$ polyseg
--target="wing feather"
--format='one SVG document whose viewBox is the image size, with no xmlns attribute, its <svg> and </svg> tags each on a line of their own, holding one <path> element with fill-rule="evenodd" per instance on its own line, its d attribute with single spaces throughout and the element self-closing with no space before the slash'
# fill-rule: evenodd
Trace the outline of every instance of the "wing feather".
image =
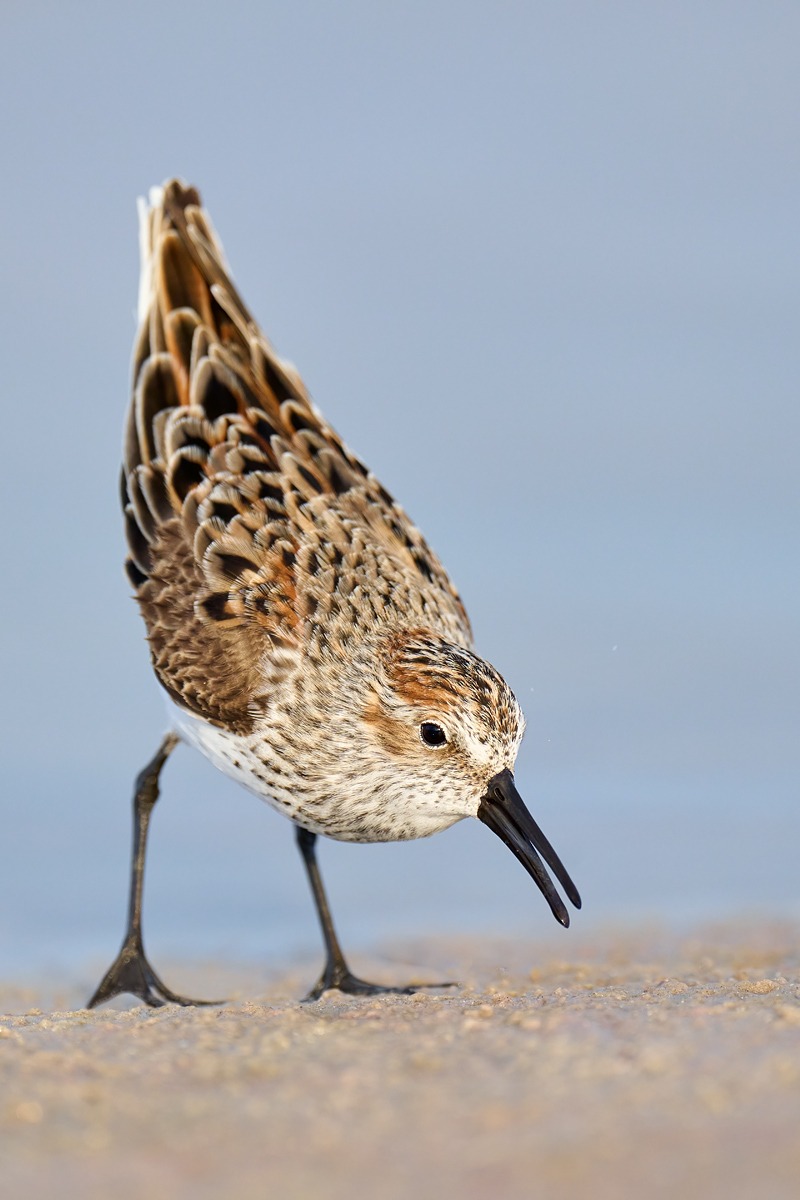
<svg viewBox="0 0 800 1200">
<path fill-rule="evenodd" d="M 241 730 L 248 727 L 262 680 L 276 681 L 298 666 L 303 650 L 303 621 L 313 609 L 303 591 L 304 566 L 314 557 L 307 545 L 311 510 L 342 508 L 345 529 L 360 523 L 377 545 L 420 576 L 420 586 L 434 589 L 468 631 L 466 616 L 446 573 L 406 515 L 316 411 L 296 370 L 278 357 L 250 314 L 230 278 L 221 247 L 196 190 L 174 179 L 152 193 L 150 206 L 140 205 L 142 260 L 139 308 L 140 327 L 134 350 L 132 396 L 124 439 L 122 492 L 129 552 L 127 569 L 146 623 L 155 672 L 171 697 L 197 715 Z"/>
</svg>

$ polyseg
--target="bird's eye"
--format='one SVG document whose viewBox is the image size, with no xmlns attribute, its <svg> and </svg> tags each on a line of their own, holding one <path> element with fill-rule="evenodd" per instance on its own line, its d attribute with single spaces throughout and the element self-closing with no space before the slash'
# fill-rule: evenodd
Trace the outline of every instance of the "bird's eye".
<svg viewBox="0 0 800 1200">
<path fill-rule="evenodd" d="M 425 745 L 433 748 L 443 746 L 447 741 L 447 736 L 445 730 L 438 724 L 434 722 L 424 722 L 419 726 L 420 738 Z"/>
</svg>

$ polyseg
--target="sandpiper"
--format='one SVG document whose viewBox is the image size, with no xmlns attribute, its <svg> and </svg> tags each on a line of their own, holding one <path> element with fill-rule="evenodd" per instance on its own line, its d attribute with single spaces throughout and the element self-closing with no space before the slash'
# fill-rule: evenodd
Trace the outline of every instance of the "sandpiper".
<svg viewBox="0 0 800 1200">
<path fill-rule="evenodd" d="M 568 913 L 541 860 L 551 868 L 574 907 L 582 903 L 573 882 L 516 791 L 513 771 L 525 724 L 517 699 L 498 671 L 474 653 L 468 615 L 446 572 L 406 513 L 337 435 L 313 404 L 296 370 L 278 357 L 239 297 L 197 190 L 173 179 L 140 203 L 142 265 L 132 395 L 126 424 L 121 485 L 128 546 L 127 571 L 146 626 L 152 663 L 169 709 L 170 730 L 136 782 L 128 928 L 119 954 L 89 1002 L 90 1007 L 121 993 L 132 992 L 149 1005 L 202 1003 L 176 994 L 163 984 L 145 956 L 140 924 L 147 831 L 163 765 L 179 740 L 198 748 L 215 766 L 285 814 L 294 824 L 324 937 L 326 964 L 308 1000 L 333 987 L 354 994 L 412 992 L 424 984 L 390 987 L 356 978 L 349 969 L 337 939 L 316 859 L 317 834 L 356 843 L 427 837 L 466 817 L 478 817 L 504 841 L 535 880 L 559 923 L 569 925 Z"/>
</svg>

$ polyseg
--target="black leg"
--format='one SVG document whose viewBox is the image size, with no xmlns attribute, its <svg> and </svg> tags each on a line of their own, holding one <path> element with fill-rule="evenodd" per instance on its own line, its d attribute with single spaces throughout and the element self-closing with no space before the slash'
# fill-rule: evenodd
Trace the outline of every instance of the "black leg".
<svg viewBox="0 0 800 1200">
<path fill-rule="evenodd" d="M 422 983 L 413 983 L 406 986 L 387 986 L 370 983 L 354 976 L 347 965 L 337 937 L 316 858 L 315 846 L 317 835 L 296 825 L 297 842 L 304 861 L 315 902 L 326 948 L 326 962 L 322 973 L 316 984 L 304 999 L 308 1001 L 317 1000 L 327 990 L 335 988 L 343 992 L 356 995 L 401 994 L 412 994 L 424 988 L 457 986 L 452 982 L 432 984 Z"/>
<path fill-rule="evenodd" d="M 133 797 L 134 829 L 128 920 L 125 937 L 119 953 L 87 1005 L 91 1008 L 119 994 L 132 993 L 152 1007 L 158 1007 L 168 1002 L 186 1006 L 219 1003 L 218 1001 L 198 1001 L 178 995 L 167 988 L 150 965 L 144 953 L 141 927 L 143 883 L 147 835 L 151 814 L 159 795 L 159 776 L 166 760 L 179 740 L 171 732 L 164 739 L 155 756 L 141 772 L 137 778 Z"/>
</svg>

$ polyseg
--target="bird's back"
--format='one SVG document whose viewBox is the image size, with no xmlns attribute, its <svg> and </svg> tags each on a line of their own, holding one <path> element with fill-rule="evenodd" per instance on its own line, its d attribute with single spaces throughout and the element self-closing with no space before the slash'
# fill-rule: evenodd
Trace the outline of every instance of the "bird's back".
<svg viewBox="0 0 800 1200">
<path fill-rule="evenodd" d="M 125 436 L 122 490 L 129 552 L 127 570 L 145 620 L 155 672 L 172 699 L 195 716 L 236 733 L 248 733 L 261 696 L 302 664 L 311 650 L 330 647 L 348 624 L 398 626 L 422 623 L 465 645 L 471 640 L 465 611 L 441 564 L 399 506 L 330 428 L 311 402 L 296 371 L 277 357 L 240 299 L 227 271 L 222 252 L 195 190 L 173 180 L 153 194 L 141 213 L 142 275 L 132 394 Z"/>
</svg>

